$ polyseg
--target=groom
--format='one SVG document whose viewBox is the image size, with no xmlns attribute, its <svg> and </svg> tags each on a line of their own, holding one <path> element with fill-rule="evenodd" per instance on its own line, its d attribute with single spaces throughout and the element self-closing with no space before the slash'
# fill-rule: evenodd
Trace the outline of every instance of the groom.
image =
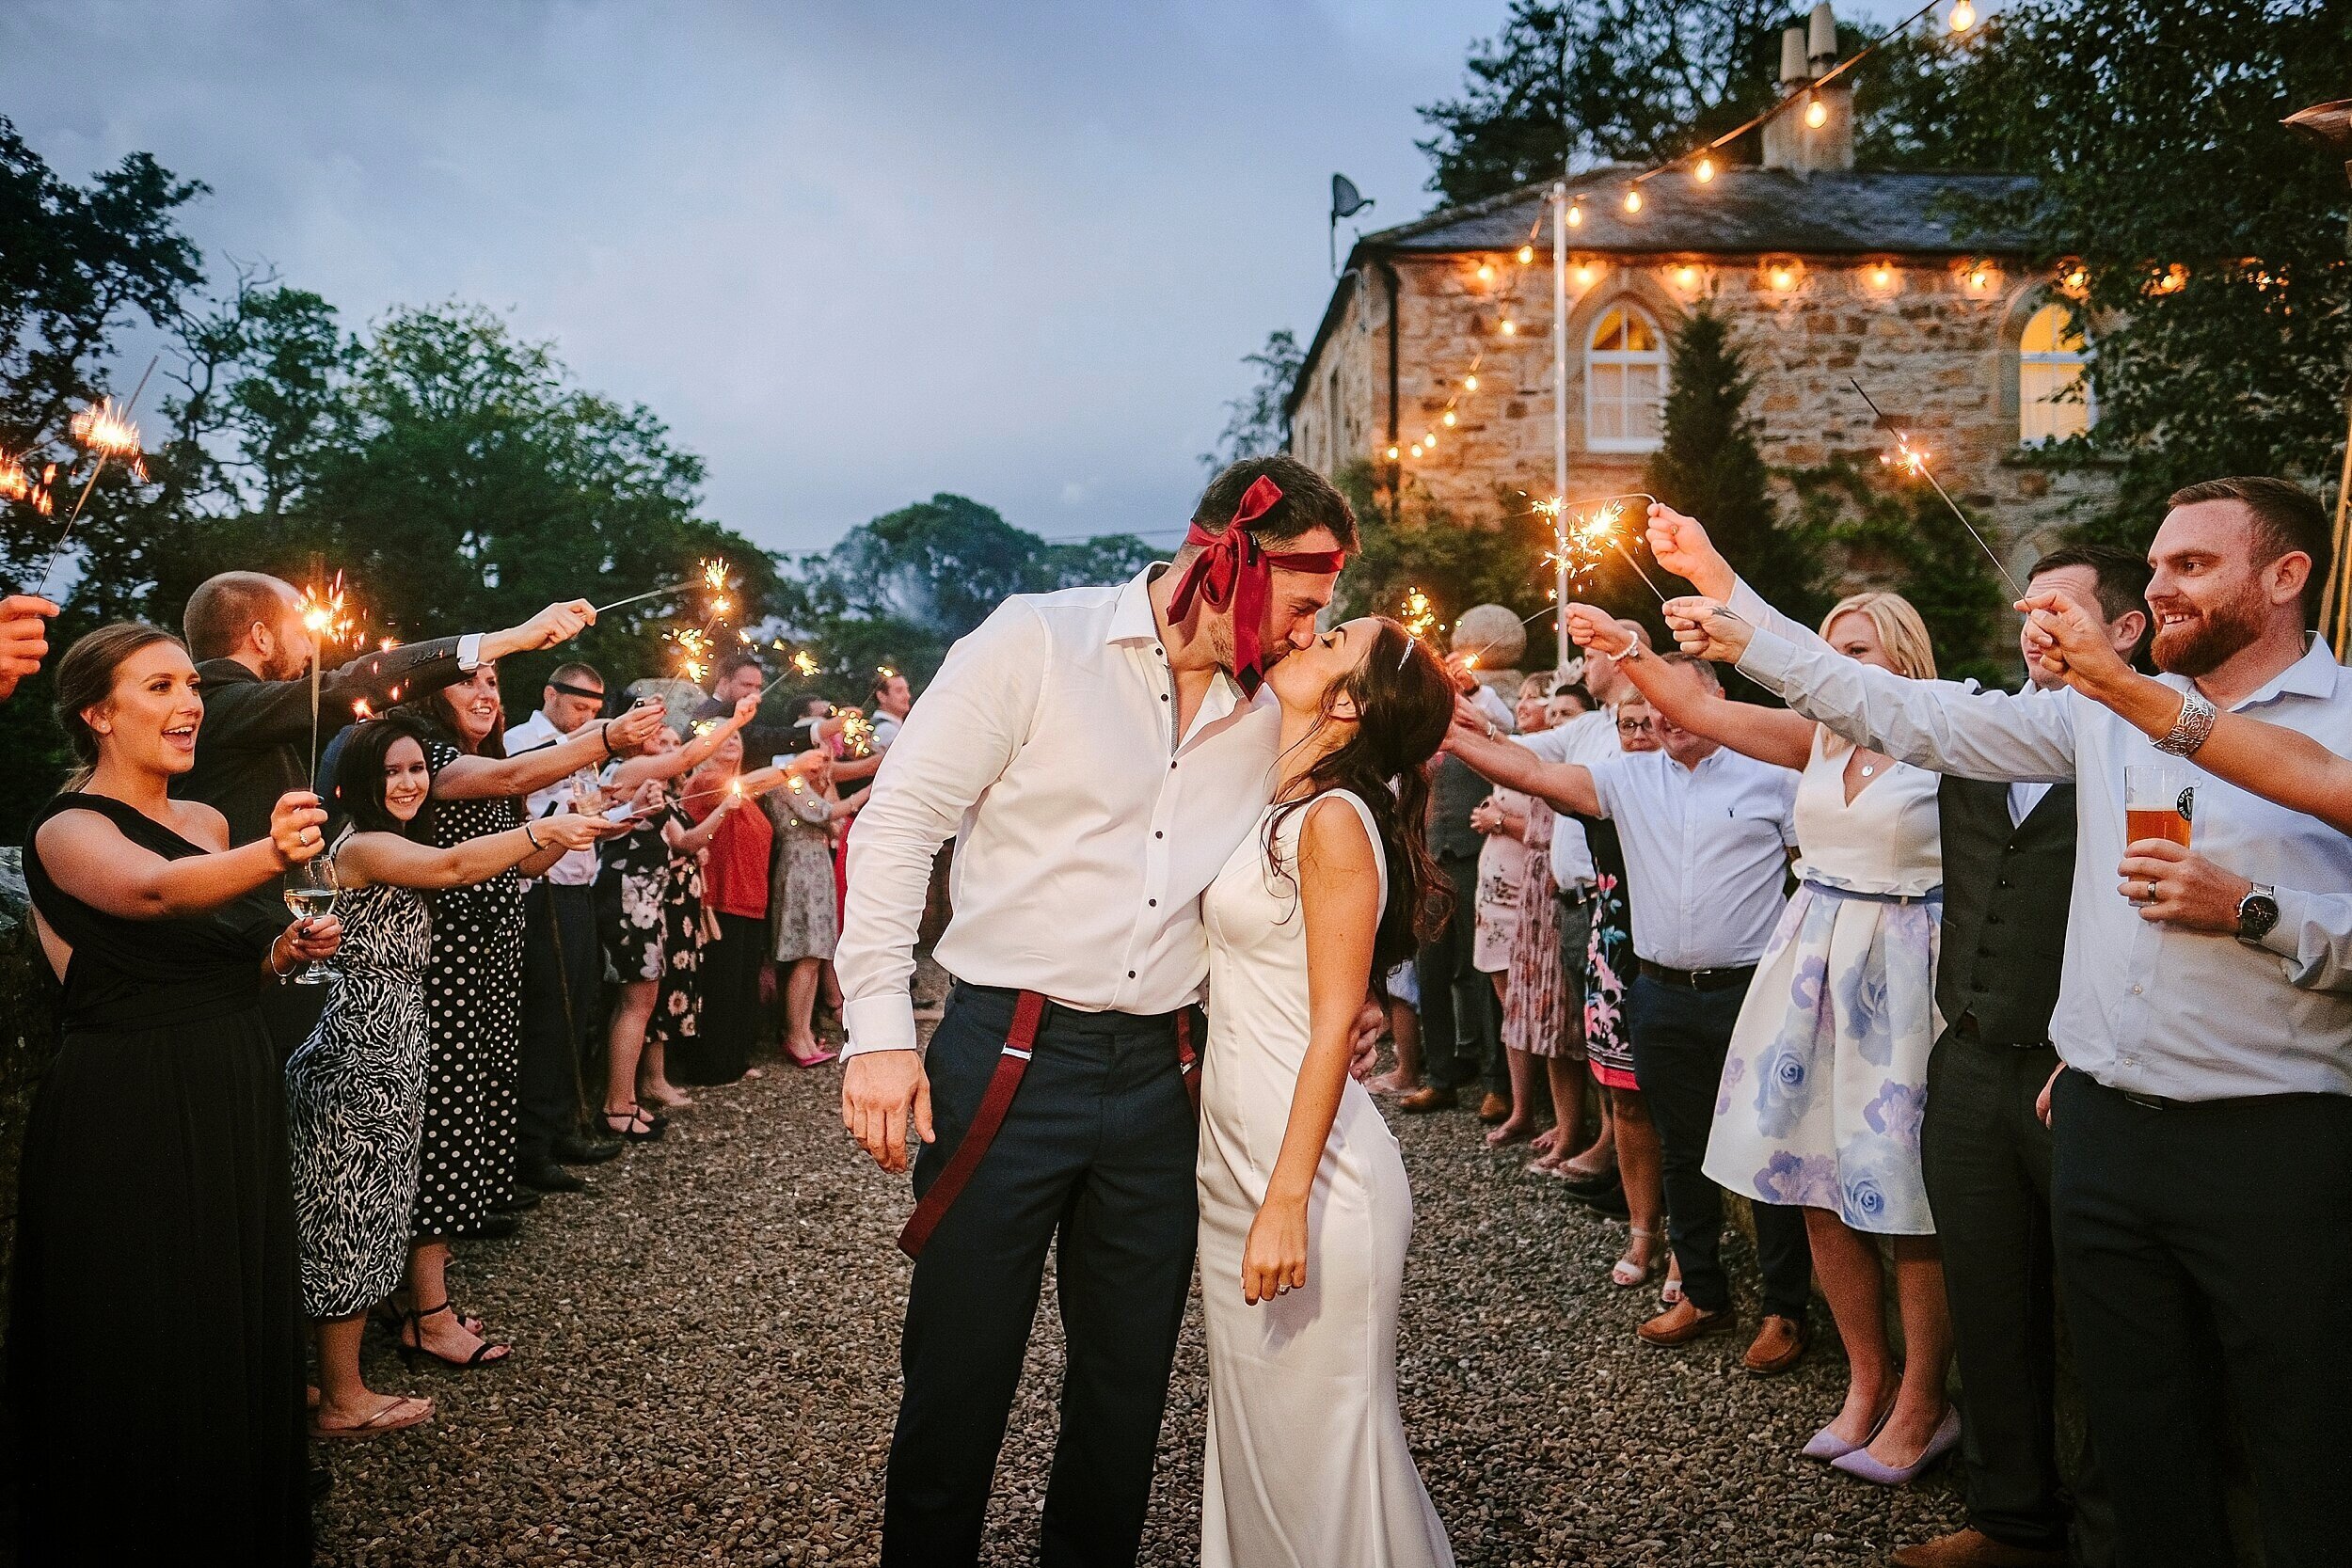
<svg viewBox="0 0 2352 1568">
<path fill-rule="evenodd" d="M 885 1171 L 905 1171 L 912 1143 L 917 1210 L 899 1243 L 915 1257 L 902 1342 L 904 1391 L 888 1466 L 882 1563 L 929 1567 L 977 1561 L 993 1473 L 1052 1246 L 1067 1347 L 1059 1436 L 1043 1509 L 1045 1564 L 1134 1562 L 1197 1235 L 1193 1054 L 1208 952 L 1200 895 L 1263 812 L 1276 756 L 1278 713 L 1250 702 L 1267 665 L 1310 641 L 1358 532 L 1345 499 L 1305 465 L 1282 455 L 1235 463 L 1208 485 L 1176 560 L 1121 584 L 1012 597 L 956 646 L 893 743 L 850 839 L 847 914 L 836 960 L 846 997 L 844 1123 Z M 934 853 L 953 834 L 952 917 L 936 956 L 958 980 L 926 1057 L 917 1047 L 908 983 Z"/>
</svg>

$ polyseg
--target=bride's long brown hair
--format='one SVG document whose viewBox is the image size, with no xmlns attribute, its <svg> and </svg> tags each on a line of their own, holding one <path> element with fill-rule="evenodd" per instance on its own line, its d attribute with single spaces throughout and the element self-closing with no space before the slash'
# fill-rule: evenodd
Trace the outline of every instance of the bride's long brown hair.
<svg viewBox="0 0 2352 1568">
<path fill-rule="evenodd" d="M 1265 830 L 1268 856 L 1278 874 L 1286 875 L 1273 854 L 1282 822 L 1332 789 L 1345 788 L 1366 801 L 1387 862 L 1389 888 L 1374 942 L 1373 976 L 1376 982 L 1441 928 L 1451 905 L 1426 841 L 1431 764 L 1442 745 L 1454 710 L 1454 687 L 1440 660 L 1393 621 L 1381 616 L 1369 654 L 1325 695 L 1326 722 L 1342 693 L 1352 699 L 1358 716 L 1355 735 L 1313 764 L 1274 808 Z"/>
</svg>

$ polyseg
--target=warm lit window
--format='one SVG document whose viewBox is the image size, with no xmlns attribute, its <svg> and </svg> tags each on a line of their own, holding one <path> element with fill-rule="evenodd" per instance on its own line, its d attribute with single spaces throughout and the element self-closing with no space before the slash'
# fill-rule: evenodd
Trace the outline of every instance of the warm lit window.
<svg viewBox="0 0 2352 1568">
<path fill-rule="evenodd" d="M 1586 354 L 1586 413 L 1588 451 L 1641 453 L 1657 450 L 1661 443 L 1661 409 L 1665 385 L 1665 353 L 1658 326 L 1648 315 L 1629 303 L 1609 309 L 1594 329 Z"/>
<path fill-rule="evenodd" d="M 2087 346 L 2071 309 L 2053 302 L 2040 307 L 2026 323 L 2020 341 L 2019 397 L 2022 442 L 2034 444 L 2065 439 L 2087 432 L 2094 417 L 2087 373 Z"/>
</svg>

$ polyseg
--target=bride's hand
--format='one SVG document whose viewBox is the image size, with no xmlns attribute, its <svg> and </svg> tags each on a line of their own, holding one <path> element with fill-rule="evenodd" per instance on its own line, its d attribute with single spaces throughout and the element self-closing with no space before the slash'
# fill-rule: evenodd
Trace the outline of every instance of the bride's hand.
<svg viewBox="0 0 2352 1568">
<path fill-rule="evenodd" d="M 1247 1240 L 1242 1269 L 1242 1283 L 1246 1302 L 1253 1306 L 1293 1289 L 1303 1288 L 1307 1280 L 1308 1225 L 1306 1205 L 1271 1201 L 1259 1209 Z"/>
</svg>

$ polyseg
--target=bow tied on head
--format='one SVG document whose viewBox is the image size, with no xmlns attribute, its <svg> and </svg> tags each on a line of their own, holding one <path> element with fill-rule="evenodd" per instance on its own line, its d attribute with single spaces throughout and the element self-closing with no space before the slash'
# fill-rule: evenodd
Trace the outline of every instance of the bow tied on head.
<svg viewBox="0 0 2352 1568">
<path fill-rule="evenodd" d="M 1196 521 L 1188 531 L 1184 544 L 1200 550 L 1177 579 L 1169 603 L 1169 619 L 1179 623 L 1189 616 L 1196 598 L 1212 609 L 1230 612 L 1233 638 L 1233 675 L 1247 695 L 1255 697 L 1269 662 L 1260 641 L 1269 603 L 1272 572 L 1275 568 L 1311 574 L 1335 574 L 1344 565 L 1344 551 L 1271 553 L 1264 551 L 1248 527 L 1264 516 L 1283 496 L 1277 483 L 1262 474 L 1248 486 L 1229 525 L 1219 533 L 1209 533 Z"/>
</svg>

